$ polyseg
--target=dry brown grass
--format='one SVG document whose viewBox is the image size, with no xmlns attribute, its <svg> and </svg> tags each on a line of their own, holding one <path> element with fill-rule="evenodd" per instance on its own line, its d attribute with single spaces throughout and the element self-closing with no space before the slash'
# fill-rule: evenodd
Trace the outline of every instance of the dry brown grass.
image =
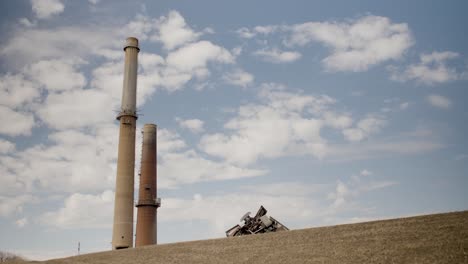
<svg viewBox="0 0 468 264">
<path fill-rule="evenodd" d="M 91 263 L 95 264 L 126 263 L 214 263 L 218 264 L 225 263 L 326 263 L 445 263 L 468 263 L 468 211 L 372 222 L 346 225 L 296 230 L 286 232 L 198 241 L 150 246 L 134 249 L 104 252 L 47 261 L 52 264 L 73 263 Z"/>
</svg>

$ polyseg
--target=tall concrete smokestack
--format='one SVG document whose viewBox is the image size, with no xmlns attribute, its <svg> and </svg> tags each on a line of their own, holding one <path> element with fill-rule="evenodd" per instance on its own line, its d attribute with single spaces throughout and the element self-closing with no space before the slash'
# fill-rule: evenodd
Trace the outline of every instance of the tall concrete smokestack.
<svg viewBox="0 0 468 264">
<path fill-rule="evenodd" d="M 157 209 L 160 205 L 160 201 L 157 197 L 157 168 L 156 164 L 157 154 L 157 127 L 153 124 L 145 124 L 143 130 L 142 154 L 141 159 L 141 168 L 139 192 L 139 199 L 136 206 L 138 209 L 137 215 L 136 236 L 135 247 L 156 244 L 157 242 L 157 221 L 156 217 L 157 213 Z"/>
<path fill-rule="evenodd" d="M 138 39 L 130 37 L 126 39 L 126 43 L 124 47 L 125 57 L 123 88 L 121 111 L 117 117 L 120 122 L 120 124 L 116 185 L 112 245 L 113 249 L 120 249 L 133 247 L 133 217 L 134 195 L 134 177 L 135 155 L 135 133 L 137 116 L 136 111 L 136 92 L 137 82 L 138 52 L 139 52 Z"/>
</svg>

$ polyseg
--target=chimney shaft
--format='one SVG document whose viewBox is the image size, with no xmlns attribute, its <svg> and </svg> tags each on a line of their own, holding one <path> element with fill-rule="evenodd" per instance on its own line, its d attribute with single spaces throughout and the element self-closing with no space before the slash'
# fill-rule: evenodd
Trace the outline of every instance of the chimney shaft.
<svg viewBox="0 0 468 264">
<path fill-rule="evenodd" d="M 135 247 L 156 244 L 157 242 L 157 209 L 160 205 L 159 199 L 157 199 L 157 167 L 156 163 L 157 157 L 157 127 L 153 124 L 145 124 L 143 130 L 142 154 L 141 159 L 141 168 L 139 192 L 139 199 L 136 206 L 138 209 L 137 215 L 136 236 Z"/>
<path fill-rule="evenodd" d="M 139 50 L 138 43 L 138 39 L 131 37 L 126 39 L 126 44 L 124 48 L 125 56 L 125 61 L 122 100 L 121 111 L 117 117 L 120 123 L 116 185 L 115 194 L 114 216 L 112 244 L 113 249 L 119 249 L 133 247 L 133 217 L 134 195 L 134 177 L 135 155 L 135 133 L 137 116 L 136 113 L 136 98 L 138 55 Z"/>
</svg>

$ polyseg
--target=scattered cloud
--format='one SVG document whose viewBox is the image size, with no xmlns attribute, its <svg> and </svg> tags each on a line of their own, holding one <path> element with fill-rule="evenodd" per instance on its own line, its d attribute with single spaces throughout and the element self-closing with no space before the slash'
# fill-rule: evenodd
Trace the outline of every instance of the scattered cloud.
<svg viewBox="0 0 468 264">
<path fill-rule="evenodd" d="M 447 109 L 451 107 L 452 105 L 452 101 L 446 97 L 439 95 L 435 94 L 431 94 L 426 97 L 427 102 L 433 106 L 442 109 Z"/>
<path fill-rule="evenodd" d="M 333 207 L 338 208 L 342 208 L 348 206 L 353 203 L 355 199 L 363 193 L 380 189 L 392 186 L 397 184 L 397 182 L 389 181 L 383 181 L 375 180 L 370 171 L 363 169 L 359 175 L 352 175 L 347 181 L 338 180 L 334 191 L 328 194 L 328 199 L 333 200 Z"/>
<path fill-rule="evenodd" d="M 151 38 L 151 40 L 157 41 L 161 42 L 166 49 L 171 50 L 178 47 L 191 42 L 198 40 L 202 33 L 193 31 L 186 23 L 184 17 L 178 12 L 173 10 L 168 13 L 168 16 L 163 16 L 156 22 L 156 26 L 158 33 Z"/>
<path fill-rule="evenodd" d="M 253 75 L 240 69 L 237 69 L 232 72 L 226 73 L 223 77 L 224 81 L 230 84 L 242 87 L 244 87 L 244 88 L 253 83 L 254 79 Z"/>
<path fill-rule="evenodd" d="M 0 126 L 0 134 L 11 136 L 30 135 L 33 128 L 35 124 L 35 120 L 32 114 L 27 112 L 21 111 L 16 111 L 4 106 L 0 105 L 0 124 L 9 124 Z"/>
<path fill-rule="evenodd" d="M 17 108 L 29 103 L 33 102 L 40 95 L 40 91 L 38 86 L 35 82 L 28 80 L 24 74 L 18 74 L 14 75 L 10 74 L 7 74 L 0 77 L 0 105 L 12 108 Z"/>
<path fill-rule="evenodd" d="M 15 149 L 15 144 L 11 142 L 0 138 L 0 154 L 7 154 L 13 152 Z"/>
<path fill-rule="evenodd" d="M 188 147 L 184 140 L 176 133 L 165 129 L 162 129 L 158 131 L 158 172 L 166 176 L 160 178 L 158 185 L 161 188 L 176 188 L 183 184 L 191 184 L 196 182 L 213 181 L 230 180 L 251 177 L 255 177 L 265 175 L 268 171 L 264 169 L 256 169 L 237 166 L 224 161 L 215 161 L 204 157 L 196 151 Z"/>
<path fill-rule="evenodd" d="M 199 133 L 204 131 L 203 124 L 204 126 L 204 122 L 202 120 L 198 119 L 187 119 L 185 120 L 180 118 L 176 118 L 176 120 L 180 127 L 183 128 L 187 129 L 195 133 Z"/>
<path fill-rule="evenodd" d="M 25 217 L 22 218 L 17 220 L 16 219 L 15 223 L 17 227 L 21 228 L 25 227 L 28 223 L 28 219 Z"/>
<path fill-rule="evenodd" d="M 109 228 L 112 222 L 112 217 L 114 196 L 114 192 L 110 190 L 105 191 L 96 195 L 77 193 L 72 194 L 65 199 L 63 207 L 62 207 L 56 211 L 50 211 L 41 215 L 39 219 L 43 225 L 66 229 L 69 228 L 81 229 L 86 228 Z"/>
<path fill-rule="evenodd" d="M 33 27 L 37 25 L 37 21 L 30 21 L 30 20 L 26 18 L 23 18 L 19 19 L 20 26 L 21 25 L 25 27 Z"/>
<path fill-rule="evenodd" d="M 464 77 L 466 73 L 459 71 L 453 66 L 449 66 L 448 62 L 453 60 L 459 57 L 459 54 L 451 51 L 446 51 L 442 52 L 435 52 L 428 54 L 421 54 L 419 63 L 409 65 L 402 73 L 395 67 L 389 67 L 388 70 L 390 71 L 392 80 L 401 81 L 408 81 L 413 80 L 420 83 L 430 85 L 439 84 L 466 78 Z"/>
<path fill-rule="evenodd" d="M 358 122 L 355 127 L 347 128 L 342 131 L 344 136 L 348 141 L 355 142 L 360 141 L 366 138 L 370 135 L 377 132 L 387 123 L 386 120 L 381 117 L 371 115 L 363 119 Z"/>
<path fill-rule="evenodd" d="M 86 79 L 84 75 L 77 70 L 77 66 L 86 62 L 74 60 L 76 61 L 56 60 L 43 60 L 28 66 L 26 70 L 25 70 L 27 74 L 34 82 L 44 86 L 48 91 L 55 92 L 83 88 L 86 84 Z"/>
<path fill-rule="evenodd" d="M 284 87 L 273 84 L 264 84 L 259 95 L 261 104 L 247 104 L 240 106 L 237 112 L 237 116 L 228 121 L 224 125 L 226 133 L 207 134 L 202 137 L 199 144 L 200 149 L 211 155 L 221 157 L 230 162 L 241 164 L 250 164 L 261 158 L 274 158 L 294 154 L 310 154 L 318 158 L 323 157 L 326 153 L 326 140 L 321 137 L 320 130 L 326 124 L 320 117 L 328 106 L 336 101 L 328 96 L 312 96 L 292 93 L 284 91 Z"/>
<path fill-rule="evenodd" d="M 276 25 L 269 25 L 265 26 L 255 26 L 255 27 L 251 29 L 244 27 L 241 28 L 237 30 L 236 31 L 239 37 L 246 39 L 250 39 L 253 38 L 258 35 L 268 35 L 276 32 L 281 29 L 281 27 Z"/>
<path fill-rule="evenodd" d="M 29 194 L 21 194 L 23 195 L 9 196 L 0 196 L 0 217 L 8 217 L 13 215 L 17 213 L 21 213 L 23 210 L 23 208 L 26 204 L 34 202 L 36 198 Z"/>
<path fill-rule="evenodd" d="M 32 8 L 32 9 L 36 16 L 40 19 L 46 19 L 52 17 L 53 15 L 57 15 L 63 12 L 65 7 L 63 3 L 59 0 L 31 0 Z"/>
<path fill-rule="evenodd" d="M 313 42 L 318 42 L 322 43 L 331 49 L 331 54 L 321 61 L 328 71 L 351 71 L 355 72 L 364 71 L 370 67 L 383 62 L 400 58 L 404 53 L 413 43 L 412 37 L 407 24 L 403 23 L 392 23 L 390 19 L 386 17 L 374 16 L 371 15 L 347 22 L 310 22 L 293 25 L 288 28 L 290 35 L 285 41 L 286 45 L 291 46 L 303 46 Z"/>
<path fill-rule="evenodd" d="M 265 61 L 273 63 L 288 63 L 293 62 L 301 58 L 302 57 L 301 53 L 300 53 L 296 51 L 282 51 L 278 49 L 274 48 L 272 49 L 261 49 L 254 52 L 253 54 L 258 57 Z"/>
<path fill-rule="evenodd" d="M 280 33 L 284 45 L 289 48 L 296 47 L 302 47 L 314 42 L 318 42 L 329 48 L 330 54 L 321 61 L 327 71 L 345 71 L 360 72 L 368 70 L 371 67 L 392 60 L 396 60 L 402 57 L 405 52 L 413 45 L 414 41 L 408 26 L 406 23 L 393 23 L 389 18 L 378 16 L 368 15 L 357 19 L 351 19 L 344 22 L 307 22 L 299 24 L 289 25 L 278 25 L 258 26 L 251 29 L 243 27 L 236 31 L 241 38 L 250 39 L 260 35 L 264 36 L 274 33 Z M 260 56 L 267 60 L 277 63 L 294 61 L 300 58 L 301 54 L 296 51 L 283 52 L 276 50 L 261 50 L 255 52 Z"/>
</svg>

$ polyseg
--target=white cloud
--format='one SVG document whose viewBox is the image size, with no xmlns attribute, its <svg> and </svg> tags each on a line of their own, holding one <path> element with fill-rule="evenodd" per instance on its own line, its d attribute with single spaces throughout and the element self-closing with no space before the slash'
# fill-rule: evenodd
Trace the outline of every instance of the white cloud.
<svg viewBox="0 0 468 264">
<path fill-rule="evenodd" d="M 361 176 L 368 176 L 374 174 L 372 172 L 366 169 L 363 169 L 360 173 Z"/>
<path fill-rule="evenodd" d="M 253 53 L 256 56 L 260 57 L 262 60 L 273 63 L 288 63 L 293 62 L 301 58 L 302 57 L 301 53 L 300 53 L 296 51 L 282 51 L 278 49 L 274 48 L 272 49 L 262 49 L 258 50 Z"/>
<path fill-rule="evenodd" d="M 266 26 L 255 26 L 255 27 L 251 29 L 245 27 L 239 28 L 241 29 L 236 30 L 236 32 L 241 38 L 250 39 L 260 34 L 263 35 L 268 35 L 273 33 L 279 30 L 282 27 L 280 27 L 276 25 L 268 25 Z"/>
<path fill-rule="evenodd" d="M 16 148 L 14 143 L 8 141 L 0 138 L 0 154 L 7 154 L 13 152 L 15 149 Z"/>
<path fill-rule="evenodd" d="M 17 227 L 22 228 L 28 224 L 28 219 L 25 217 L 22 218 L 17 220 L 16 219 L 15 223 Z"/>
<path fill-rule="evenodd" d="M 158 34 L 150 38 L 153 40 L 162 42 L 166 49 L 171 50 L 178 47 L 197 40 L 203 34 L 199 32 L 194 32 L 186 23 L 184 17 L 178 12 L 173 10 L 169 12 L 167 16 L 163 16 L 156 22 L 157 26 Z"/>
<path fill-rule="evenodd" d="M 111 47 L 120 48 L 122 45 L 120 38 L 117 34 L 117 29 L 108 26 L 96 25 L 90 26 L 63 26 L 47 29 L 29 28 L 16 30 L 4 45 L 0 49 L 0 55 L 6 59 L 10 67 L 16 67 L 21 68 L 25 65 L 31 64 L 43 59 L 46 60 L 59 59 L 64 61 L 79 58 L 85 59 L 91 55 L 100 55 L 103 49 Z"/>
<path fill-rule="evenodd" d="M 177 123 L 178 123 L 181 128 L 189 129 L 191 131 L 195 133 L 199 133 L 204 131 L 203 124 L 204 126 L 204 122 L 202 120 L 198 119 L 189 119 L 183 120 L 185 119 L 176 118 Z"/>
<path fill-rule="evenodd" d="M 359 19 L 343 23 L 333 22 L 310 22 L 289 26 L 288 29 L 292 34 L 284 41 L 288 46 L 303 46 L 314 41 L 322 43 L 331 49 L 331 54 L 321 61 L 326 69 L 332 71 L 352 71 L 357 72 L 366 70 L 370 67 L 389 60 L 400 58 L 404 53 L 413 43 L 411 34 L 406 23 L 392 23 L 389 18 L 377 16 L 366 16 Z"/>
<path fill-rule="evenodd" d="M 196 182 L 228 180 L 241 178 L 261 176 L 268 172 L 262 169 L 254 169 L 236 166 L 222 161 L 216 161 L 205 158 L 195 150 L 188 148 L 187 144 L 183 141 L 177 133 L 161 128 L 158 132 L 158 173 L 165 176 L 158 179 L 158 186 L 161 188 L 175 188 L 182 184 L 191 184 Z"/>
<path fill-rule="evenodd" d="M 197 182 L 212 181 L 216 181 L 236 179 L 251 177 L 261 176 L 267 173 L 267 170 L 257 169 L 252 169 L 240 167 L 224 162 L 213 161 L 202 157 L 200 154 L 192 150 L 185 151 L 174 153 L 169 153 L 159 156 L 158 163 L 158 173 L 165 176 L 160 178 L 158 185 L 161 188 L 173 188 L 183 184 L 191 184 Z"/>
<path fill-rule="evenodd" d="M 45 89 L 55 92 L 83 88 L 86 84 L 86 79 L 84 75 L 77 71 L 77 65 L 84 63 L 83 61 L 49 60 L 42 60 L 27 67 L 26 72 L 29 77 L 34 81 L 44 86 Z"/>
<path fill-rule="evenodd" d="M 40 221 L 42 224 L 64 229 L 69 228 L 109 228 L 112 222 L 112 218 L 114 195 L 114 191 L 107 190 L 97 195 L 87 194 L 75 193 L 66 198 L 63 207 L 56 211 L 47 212 L 40 216 Z"/>
<path fill-rule="evenodd" d="M 426 97 L 426 99 L 432 106 L 443 109 L 447 109 L 451 107 L 452 103 L 453 102 L 449 99 L 443 96 L 435 94 L 431 94 Z"/>
<path fill-rule="evenodd" d="M 93 89 L 87 89 L 85 90 L 74 90 L 57 94 L 50 94 L 45 101 L 39 108 L 38 113 L 39 116 L 49 127 L 59 129 L 77 128 L 97 125 L 101 123 L 106 123 L 113 119 L 115 115 L 112 111 L 113 109 L 117 109 L 117 102 L 112 100 L 112 98 L 106 93 L 102 91 Z"/>
<path fill-rule="evenodd" d="M 169 67 L 173 67 L 180 70 L 189 72 L 205 68 L 209 62 L 230 63 L 234 63 L 234 58 L 231 53 L 227 50 L 208 41 L 200 41 L 198 42 L 189 44 L 183 47 L 168 54 L 166 61 Z"/>
<path fill-rule="evenodd" d="M 22 74 L 13 75 L 11 74 L 7 74 L 0 77 L 0 105 L 7 106 L 7 107 L 16 108 L 26 104 L 30 103 L 40 95 L 40 91 L 38 86 L 36 83 L 26 79 L 26 77 Z"/>
<path fill-rule="evenodd" d="M 235 71 L 227 73 L 223 76 L 224 81 L 225 81 L 230 84 L 239 86 L 244 87 L 244 88 L 253 83 L 254 79 L 253 75 L 240 69 L 235 70 Z"/>
<path fill-rule="evenodd" d="M 277 87 L 273 84 L 264 84 L 259 96 L 263 103 L 258 104 L 246 104 L 239 107 L 236 116 L 224 124 L 227 133 L 206 134 L 202 137 L 199 144 L 200 149 L 211 155 L 218 156 L 237 164 L 250 164 L 261 158 L 275 158 L 287 155 L 300 155 L 309 154 L 320 159 L 326 155 L 327 143 L 325 139 L 321 137 L 320 132 L 321 128 L 330 124 L 323 120 L 323 116 L 329 106 L 335 102 L 332 98 L 325 96 L 311 96 L 286 92 L 281 86 Z"/>
<path fill-rule="evenodd" d="M 236 29 L 236 33 L 242 38 L 244 38 L 248 39 L 252 38 L 256 36 L 256 34 L 249 29 L 245 27 L 243 27 L 241 28 L 237 30 Z"/>
<path fill-rule="evenodd" d="M 24 150 L 11 153 L 7 156 L 0 156 L 0 172 L 2 176 L 0 187 L 0 193 L 13 194 L 19 192 L 29 193 L 45 189 L 48 193 L 61 192 L 90 191 L 101 190 L 113 186 L 115 179 L 118 133 L 118 127 L 114 125 L 101 125 L 86 133 L 76 130 L 67 130 L 49 134 L 49 142 L 32 146 Z"/>
<path fill-rule="evenodd" d="M 25 18 L 21 18 L 19 21 L 20 24 L 26 27 L 33 27 L 37 25 L 37 21 L 35 21 L 31 22 L 29 19 Z"/>
<path fill-rule="evenodd" d="M 7 107 L 0 105 L 0 123 L 5 125 L 0 125 L 0 134 L 3 134 L 11 136 L 30 135 L 32 129 L 35 124 L 34 116 L 30 113 L 18 111 L 15 111 Z"/>
<path fill-rule="evenodd" d="M 333 200 L 333 207 L 338 208 L 342 208 L 348 206 L 353 203 L 355 199 L 363 193 L 380 189 L 395 185 L 398 183 L 391 181 L 382 181 L 376 180 L 372 177 L 372 173 L 366 170 L 362 170 L 359 175 L 353 175 L 348 179 L 346 181 L 338 180 L 334 191 L 328 194 L 328 199 Z"/>
<path fill-rule="evenodd" d="M 178 134 L 174 132 L 172 132 L 166 129 L 158 129 L 157 133 L 158 145 L 157 144 L 158 149 L 158 153 L 159 155 L 163 155 L 166 153 L 177 152 L 175 151 L 181 150 L 187 147 L 186 143 L 182 140 Z"/>
<path fill-rule="evenodd" d="M 25 204 L 35 202 L 36 198 L 31 195 L 27 194 L 21 194 L 23 195 L 10 196 L 12 197 L 6 196 L 0 196 L 0 217 L 7 217 L 12 216 L 12 215 L 17 213 L 21 213 Z"/>
<path fill-rule="evenodd" d="M 360 141 L 368 137 L 372 134 L 378 132 L 388 122 L 380 117 L 371 115 L 363 119 L 358 122 L 355 127 L 347 128 L 342 131 L 345 138 L 349 141 L 355 142 Z"/>
<path fill-rule="evenodd" d="M 420 83 L 430 85 L 448 82 L 463 79 L 465 73 L 459 71 L 454 67 L 450 67 L 447 62 L 455 59 L 459 57 L 459 54 L 451 51 L 446 51 L 442 52 L 434 52 L 430 54 L 421 54 L 419 63 L 409 65 L 403 72 L 398 71 L 398 69 L 394 67 L 389 67 L 389 71 L 391 72 L 391 79 L 398 81 L 404 81 L 413 80 Z"/>
<path fill-rule="evenodd" d="M 32 9 L 36 16 L 40 19 L 46 19 L 51 17 L 51 16 L 59 14 L 63 12 L 65 7 L 63 3 L 59 0 L 31 0 L 32 8 Z"/>
</svg>

